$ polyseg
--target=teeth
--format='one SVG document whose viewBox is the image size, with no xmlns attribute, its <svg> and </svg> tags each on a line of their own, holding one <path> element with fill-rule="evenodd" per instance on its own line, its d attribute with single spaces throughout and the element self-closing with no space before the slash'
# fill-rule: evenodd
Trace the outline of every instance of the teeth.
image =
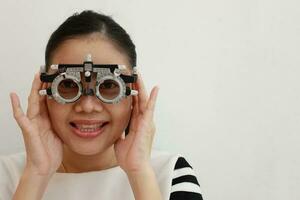
<svg viewBox="0 0 300 200">
<path fill-rule="evenodd" d="M 98 131 L 108 123 L 106 122 L 100 123 L 90 124 L 86 124 L 78 123 L 70 122 L 70 125 L 79 130 L 81 131 L 79 132 L 83 132 L 87 133 L 90 132 L 94 132 Z"/>
<path fill-rule="evenodd" d="M 100 129 L 92 128 L 80 128 L 78 129 L 82 132 L 94 132 Z"/>
<path fill-rule="evenodd" d="M 100 128 L 102 124 L 95 124 L 91 125 L 81 124 L 76 124 L 77 128 L 82 129 L 95 129 Z"/>
</svg>

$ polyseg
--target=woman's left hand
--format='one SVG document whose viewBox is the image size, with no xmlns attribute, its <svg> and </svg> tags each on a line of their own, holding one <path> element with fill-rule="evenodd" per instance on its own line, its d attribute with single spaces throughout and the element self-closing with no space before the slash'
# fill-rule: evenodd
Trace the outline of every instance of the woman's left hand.
<svg viewBox="0 0 300 200">
<path fill-rule="evenodd" d="M 131 173 L 140 172 L 151 166 L 150 165 L 150 160 L 152 145 L 153 140 L 155 132 L 155 127 L 153 117 L 155 106 L 156 99 L 158 94 L 158 87 L 154 87 L 151 92 L 149 98 L 145 89 L 140 73 L 139 72 L 137 82 L 134 88 L 138 90 L 138 96 L 133 96 L 133 109 L 129 131 L 129 134 L 125 138 L 121 138 L 117 140 L 114 146 L 115 150 L 116 158 L 119 165 L 126 173 Z"/>
</svg>

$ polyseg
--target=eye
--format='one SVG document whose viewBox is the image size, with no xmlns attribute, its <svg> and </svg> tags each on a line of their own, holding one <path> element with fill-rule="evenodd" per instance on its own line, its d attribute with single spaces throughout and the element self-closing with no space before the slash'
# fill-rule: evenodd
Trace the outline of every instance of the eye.
<svg viewBox="0 0 300 200">
<path fill-rule="evenodd" d="M 64 88 L 69 89 L 77 88 L 77 84 L 72 80 L 68 79 L 63 81 L 60 83 L 60 86 Z"/>
<path fill-rule="evenodd" d="M 100 86 L 100 89 L 113 89 L 119 86 L 117 84 L 115 81 L 109 80 L 104 81 Z"/>
</svg>

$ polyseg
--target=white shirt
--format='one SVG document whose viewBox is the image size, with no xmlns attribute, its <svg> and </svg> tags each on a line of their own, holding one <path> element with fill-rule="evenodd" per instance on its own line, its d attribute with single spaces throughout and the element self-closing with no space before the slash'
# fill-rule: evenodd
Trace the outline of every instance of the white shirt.
<svg viewBox="0 0 300 200">
<path fill-rule="evenodd" d="M 118 166 L 109 169 L 98 171 L 79 173 L 55 173 L 51 179 L 43 196 L 43 200 L 57 200 L 61 199 L 68 200 L 80 200 L 84 199 L 93 200 L 99 199 L 110 200 L 133 200 L 134 196 L 128 179 L 124 171 Z M 17 187 L 25 165 L 26 160 L 26 156 L 25 152 L 21 152 L 14 154 L 0 157 L 0 200 L 11 200 Z M 174 171 L 174 167 L 180 155 L 174 155 L 161 151 L 153 150 L 151 157 L 151 164 L 153 168 L 164 200 L 169 200 L 171 191 L 172 181 Z M 32 187 L 36 187 L 34 184 Z"/>
</svg>

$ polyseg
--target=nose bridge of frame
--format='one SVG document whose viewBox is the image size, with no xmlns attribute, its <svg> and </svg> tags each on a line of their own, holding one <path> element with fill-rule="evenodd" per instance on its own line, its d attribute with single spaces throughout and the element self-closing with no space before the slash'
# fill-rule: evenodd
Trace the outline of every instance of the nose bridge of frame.
<svg viewBox="0 0 300 200">
<path fill-rule="evenodd" d="M 85 76 L 84 72 L 79 73 L 81 74 L 81 82 L 82 88 L 83 92 L 82 90 L 82 95 L 91 96 L 95 95 L 96 83 L 96 77 L 95 73 L 91 73 L 91 77 L 90 81 L 87 82 L 85 78 Z"/>
</svg>

